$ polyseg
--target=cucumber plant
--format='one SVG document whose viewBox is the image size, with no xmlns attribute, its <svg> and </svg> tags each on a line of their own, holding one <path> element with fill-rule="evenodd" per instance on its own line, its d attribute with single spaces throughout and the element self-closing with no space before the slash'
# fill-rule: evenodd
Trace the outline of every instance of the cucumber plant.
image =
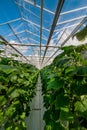
<svg viewBox="0 0 87 130">
<path fill-rule="evenodd" d="M 87 45 L 82 45 L 77 47 L 73 46 L 66 47 L 62 47 L 63 53 L 57 56 L 54 60 L 52 64 L 46 67 L 41 70 L 41 74 L 43 86 L 44 104 L 44 105 L 46 108 L 46 110 L 43 119 L 44 119 L 46 124 L 44 129 L 47 130 L 86 130 L 87 128 L 87 56 L 85 56 L 85 55 L 87 51 Z"/>
<path fill-rule="evenodd" d="M 35 86 L 37 81 L 38 73 L 38 69 L 36 69 L 33 65 L 21 63 L 22 62 L 15 61 L 11 58 L 8 58 L 0 57 L 0 96 L 0 127 L 4 126 L 5 130 L 26 130 L 26 128 L 25 117 L 28 116 L 31 110 L 30 105 L 30 103 L 35 94 Z"/>
</svg>

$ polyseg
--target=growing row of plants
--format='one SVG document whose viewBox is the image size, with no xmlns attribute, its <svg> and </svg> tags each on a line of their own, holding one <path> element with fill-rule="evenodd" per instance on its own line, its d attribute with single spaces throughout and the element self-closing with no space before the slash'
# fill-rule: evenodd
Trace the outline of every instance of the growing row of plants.
<svg viewBox="0 0 87 130">
<path fill-rule="evenodd" d="M 5 130 L 26 130 L 26 126 L 25 119 L 27 115 L 28 117 L 31 110 L 30 105 L 29 105 L 31 101 L 35 94 L 35 86 L 37 79 L 38 75 L 38 71 L 33 65 L 21 63 L 22 62 L 15 61 L 9 58 L 6 58 L 0 57 L 0 127 L 2 127 L 3 126 Z"/>
<path fill-rule="evenodd" d="M 44 98 L 44 105 L 46 108 L 43 119 L 44 119 L 46 124 L 45 126 L 45 130 L 87 130 L 87 54 L 87 45 L 82 45 L 77 47 L 73 46 L 66 47 L 62 47 L 63 53 L 62 53 L 55 58 L 52 64 L 46 67 L 41 70 L 41 74 L 43 86 L 42 86 Z"/>
</svg>

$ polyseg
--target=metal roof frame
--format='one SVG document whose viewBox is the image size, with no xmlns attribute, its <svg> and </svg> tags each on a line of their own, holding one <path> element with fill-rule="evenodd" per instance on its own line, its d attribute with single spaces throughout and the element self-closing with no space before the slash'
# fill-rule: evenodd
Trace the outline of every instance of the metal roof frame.
<svg viewBox="0 0 87 130">
<path fill-rule="evenodd" d="M 64 19 L 64 21 L 60 20 L 59 17 L 63 17 L 64 15 L 69 14 L 79 13 L 79 11 L 83 11 L 85 12 L 87 10 L 87 6 L 82 6 L 78 8 L 73 9 L 66 11 L 61 11 L 64 3 L 65 3 L 65 0 L 58 0 L 58 4 L 55 12 L 52 11 L 44 7 L 44 0 L 41 1 L 40 4 L 36 4 L 39 3 L 35 0 L 30 1 L 28 0 L 22 0 L 23 4 L 18 1 L 19 0 L 15 0 L 15 2 L 18 7 L 19 13 L 20 13 L 20 17 L 6 22 L 0 23 L 0 25 L 3 29 L 4 25 L 7 25 L 11 31 L 11 34 L 9 34 L 6 36 L 0 36 L 6 43 L 16 51 L 23 57 L 27 60 L 26 61 L 28 60 L 26 56 L 22 55 L 19 50 L 15 48 L 17 46 L 22 47 L 26 46 L 27 47 L 31 47 L 32 51 L 34 55 L 31 56 L 31 58 L 34 57 L 37 50 L 39 52 L 38 56 L 39 60 L 40 61 L 38 61 L 40 65 L 47 64 L 48 64 L 48 62 L 52 61 L 53 58 L 61 48 L 61 47 L 65 45 L 65 44 L 83 24 L 87 19 L 87 13 L 82 13 L 84 14 L 81 16 L 82 15 L 78 16 L 78 14 L 75 18 L 75 16 L 72 18 Z M 24 29 L 22 30 L 21 26 L 19 30 L 19 31 L 16 32 L 11 23 L 14 23 L 15 26 L 18 21 L 20 21 L 23 25 Z M 62 46 L 60 43 L 62 42 L 60 42 L 63 37 L 63 34 L 67 33 L 67 30 L 70 29 L 72 30 L 74 26 L 75 28 L 68 37 L 68 34 L 67 37 L 62 43 Z M 47 19 L 43 19 L 43 12 L 44 12 L 53 17 L 53 22 L 49 22 L 45 20 Z M 29 17 L 25 17 L 25 15 L 26 14 L 27 15 L 30 14 L 39 20 L 40 20 L 40 24 L 34 21 L 29 19 Z M 31 7 L 39 9 L 40 12 L 40 16 L 38 15 L 33 11 L 29 8 L 26 7 L 28 6 L 23 6 L 26 4 L 30 6 L 28 7 Z M 17 40 L 20 42 L 18 43 L 9 43 L 7 39 L 13 38 L 11 37 L 15 38 L 12 40 Z M 46 52 L 50 51 L 54 53 L 50 56 L 46 55 L 51 54 Z M 52 45 L 50 42 L 52 39 L 54 43 Z M 25 12 L 20 12 L 23 10 Z M 48 24 L 45 26 L 46 22 Z M 29 63 L 31 62 L 33 61 L 29 61 Z M 21 13 L 25 13 L 25 14 L 23 14 Z M 29 25 L 29 28 L 26 28 L 28 27 Z M 30 28 L 32 28 L 34 29 L 30 29 Z M 46 35 L 47 33 L 49 35 Z M 59 18 L 59 22 L 58 20 Z M 49 24 L 49 28 L 48 26 Z M 35 50 L 36 47 L 36 51 Z M 38 49 L 39 47 L 39 51 Z M 26 25 L 27 23 L 27 26 Z M 46 31 L 46 34 L 45 33 Z M 14 36 L 16 37 L 13 37 Z"/>
<path fill-rule="evenodd" d="M 57 49 L 51 56 L 52 57 L 49 57 L 47 61 L 46 60 L 45 64 L 56 54 L 67 41 L 74 35 L 83 24 L 87 21 L 87 17 L 85 17 L 80 23 L 80 24 L 76 26 L 76 27 L 71 33 L 64 41 L 61 45 L 60 48 Z"/>
<path fill-rule="evenodd" d="M 65 0 L 59 0 L 56 10 L 55 14 L 51 28 L 50 33 L 48 38 L 47 45 L 49 45 L 50 41 L 52 36 L 57 23 L 61 10 L 63 6 Z M 42 61 L 42 64 L 44 59 L 44 58 L 46 54 L 48 47 L 46 47 Z"/>
<path fill-rule="evenodd" d="M 11 45 L 18 46 L 31 46 L 40 47 L 40 45 L 38 44 L 31 44 L 33 43 L 25 44 L 18 44 L 10 43 Z M 51 48 L 49 47 L 54 48 L 59 48 L 61 47 L 57 46 L 53 45 L 55 46 L 49 45 L 48 48 Z M 41 47 L 47 47 L 47 45 L 41 45 Z"/>
<path fill-rule="evenodd" d="M 28 61 L 30 64 L 30 61 L 19 51 L 17 50 L 19 49 L 17 49 L 13 46 L 10 44 L 9 43 L 5 38 L 0 35 L 0 39 L 1 39 L 6 43 L 4 44 L 8 45 L 18 53 L 23 57 L 25 57 L 23 58 L 27 60 L 25 61 Z"/>
<path fill-rule="evenodd" d="M 23 18 L 19 5 L 18 6 L 18 7 L 22 21 L 25 31 L 27 38 L 28 42 L 29 41 L 28 32 L 26 30 L 26 26 L 25 26 Z M 36 4 L 36 0 L 34 0 L 34 4 Z M 33 47 L 32 50 L 34 53 Z M 22 40 L 23 40 L 23 39 L 22 38 Z M 35 56 L 35 53 L 34 54 Z"/>
<path fill-rule="evenodd" d="M 60 15 L 62 15 L 75 12 L 81 10 L 87 9 L 87 6 L 84 6 L 76 9 L 68 10 L 70 11 L 61 12 Z M 54 15 L 55 15 L 55 12 L 53 12 L 45 8 L 43 8 L 43 10 Z M 31 5 L 34 5 L 34 3 L 30 1 L 24 0 L 26 2 Z M 37 4 L 34 6 L 40 9 L 41 7 Z M 17 3 L 17 2 L 16 1 L 16 3 Z"/>
<path fill-rule="evenodd" d="M 41 50 L 42 38 L 42 28 L 43 16 L 43 8 L 44 0 L 41 0 L 41 7 L 40 18 L 41 16 L 40 23 L 40 61 L 41 59 Z"/>
</svg>

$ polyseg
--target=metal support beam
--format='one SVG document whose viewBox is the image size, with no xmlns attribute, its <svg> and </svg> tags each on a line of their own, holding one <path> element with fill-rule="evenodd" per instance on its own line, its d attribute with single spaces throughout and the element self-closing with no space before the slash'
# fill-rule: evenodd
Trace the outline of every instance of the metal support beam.
<svg viewBox="0 0 87 130">
<path fill-rule="evenodd" d="M 21 4 L 17 2 L 14 2 L 19 6 L 23 8 L 23 9 L 37 18 L 39 18 L 39 19 L 41 18 L 32 11 Z M 43 19 L 44 22 L 48 24 L 49 22 Z M 35 5 L 35 7 L 36 7 L 36 6 Z"/>
<path fill-rule="evenodd" d="M 64 12 L 60 13 L 60 15 L 62 15 L 74 12 L 82 10 L 87 9 L 87 6 L 83 6 L 85 7 L 78 8 L 73 10 L 71 10 Z M 6 24 L 14 22 L 21 20 L 21 18 L 18 18 L 4 23 L 1 23 L 0 26 L 6 25 Z M 50 13 L 54 15 L 56 13 L 54 12 L 53 12 L 47 9 L 43 8 L 43 10 Z M 29 1 L 25 0 L 26 1 L 30 4 L 34 5 L 33 4 L 33 3 Z M 34 7 L 37 7 L 41 8 L 38 4 L 38 6 L 37 5 Z M 28 9 L 23 7 L 25 10 L 30 11 Z M 15 3 L 20 5 L 21 6 L 19 3 L 15 2 Z M 38 16 L 38 18 L 39 18 L 39 17 Z"/>
<path fill-rule="evenodd" d="M 28 44 L 18 44 L 10 43 L 10 45 L 19 46 L 29 46 L 36 47 L 40 47 L 40 46 L 40 44 L 30 44 L 32 43 Z M 50 48 L 61 48 L 59 46 L 55 46 L 49 45 L 51 46 L 48 46 Z M 48 45 L 42 45 L 41 47 L 48 47 L 46 46 Z"/>
<path fill-rule="evenodd" d="M 16 33 L 15 31 L 15 33 L 16 35 L 26 32 L 33 35 L 34 36 L 41 38 L 40 37 L 40 36 L 35 33 L 30 31 L 26 29 L 26 30 L 21 31 Z M 9 34 L 11 35 L 5 36 L 8 37 L 13 36 L 13 34 Z M 47 41 L 47 38 L 42 37 L 42 39 L 43 39 Z"/>
<path fill-rule="evenodd" d="M 36 5 L 36 0 L 34 0 L 34 5 Z"/>
<path fill-rule="evenodd" d="M 25 32 L 25 30 L 21 31 L 16 33 L 15 31 L 16 36 L 17 35 Z M 7 36 L 5 37 L 7 38 L 15 35 L 13 34 L 11 34 Z"/>
<path fill-rule="evenodd" d="M 10 28 L 13 33 L 17 38 L 20 43 L 23 43 L 19 40 L 21 39 L 16 35 L 14 30 L 8 22 L 9 29 Z"/>
<path fill-rule="evenodd" d="M 43 15 L 43 8 L 44 0 L 41 0 L 41 7 L 40 18 L 41 16 L 40 21 L 40 61 L 41 59 L 41 50 L 42 38 L 42 27 Z"/>
<path fill-rule="evenodd" d="M 59 0 L 55 14 L 51 28 L 50 33 L 48 38 L 47 45 L 49 45 L 50 41 L 52 36 L 57 23 L 61 10 L 63 6 L 65 0 Z M 42 61 L 42 64 L 44 59 L 44 58 L 46 54 L 48 47 L 46 47 Z"/>
<path fill-rule="evenodd" d="M 64 12 L 60 13 L 61 16 L 67 14 L 75 12 L 82 10 L 87 9 L 87 6 L 85 6 L 75 9 Z M 51 14 L 55 15 L 55 12 L 52 12 L 52 11 L 45 8 L 43 8 L 43 10 Z M 30 1 L 26 0 L 23 0 L 26 2 L 31 5 L 34 5 L 34 3 Z M 41 8 L 40 6 L 36 4 L 36 6 L 34 7 Z"/>
<path fill-rule="evenodd" d="M 56 46 L 58 44 L 64 34 L 66 30 L 66 28 L 62 33 L 60 37 L 57 41 Z"/>
<path fill-rule="evenodd" d="M 53 52 L 54 51 L 54 48 L 58 48 L 60 49 L 59 45 L 58 47 L 57 45 L 61 39 L 66 30 L 66 28 L 62 33 L 58 40 L 57 41 L 55 45 L 56 46 L 51 48 L 53 48 L 51 51 Z"/>
<path fill-rule="evenodd" d="M 43 8 L 43 10 L 54 15 L 55 13 L 45 8 Z M 34 3 L 30 1 L 26 0 L 23 0 L 29 4 L 34 5 Z M 42 7 L 37 4 L 34 6 L 40 9 L 42 9 L 40 8 Z"/>
<path fill-rule="evenodd" d="M 71 13 L 76 12 L 78 11 L 87 9 L 87 6 L 83 6 L 85 7 L 77 8 L 78 9 L 71 10 L 64 12 L 60 13 L 60 16 Z M 70 21 L 67 20 L 62 22 L 56 23 L 59 25 L 70 22 L 81 19 L 81 17 L 77 17 L 77 18 L 70 19 Z M 30 13 L 31 13 L 38 18 L 40 18 L 40 17 L 36 15 L 31 11 L 21 5 L 22 4 L 16 3 L 19 5 L 23 8 Z M 48 23 L 48 22 L 44 20 L 44 22 Z M 84 17 L 86 16 L 82 16 L 82 18 Z"/>
<path fill-rule="evenodd" d="M 24 22 L 21 10 L 19 6 L 18 7 L 19 11 L 22 21 L 25 31 L 27 38 L 28 42 L 29 40 L 28 32 L 26 31 L 26 27 Z M 32 50 L 34 52 L 33 47 Z M 34 54 L 35 54 L 36 53 L 34 53 Z"/>
<path fill-rule="evenodd" d="M 79 26 L 78 24 L 77 26 L 71 33 L 64 41 L 61 45 L 61 47 L 56 50 L 51 56 L 45 63 L 45 64 L 58 52 L 63 45 L 65 45 L 66 42 L 74 35 L 83 24 L 87 21 L 87 17 L 86 17 L 80 22 Z"/>
<path fill-rule="evenodd" d="M 19 19 L 16 19 L 6 22 L 0 24 L 0 26 L 2 26 L 8 24 L 19 21 L 20 19 L 21 21 L 21 18 L 17 18 Z"/>
</svg>

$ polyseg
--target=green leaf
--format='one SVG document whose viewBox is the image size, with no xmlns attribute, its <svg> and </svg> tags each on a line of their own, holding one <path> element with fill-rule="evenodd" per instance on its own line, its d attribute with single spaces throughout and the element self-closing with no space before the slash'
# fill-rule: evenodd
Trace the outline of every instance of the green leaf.
<svg viewBox="0 0 87 130">
<path fill-rule="evenodd" d="M 7 92 L 8 96 L 9 95 L 13 92 L 15 92 L 13 91 L 17 88 L 13 87 L 10 87 Z"/>
<path fill-rule="evenodd" d="M 30 85 L 30 81 L 24 81 L 24 83 L 23 81 L 24 85 L 29 86 Z"/>
<path fill-rule="evenodd" d="M 76 94 L 81 95 L 87 95 L 87 83 L 85 84 L 84 82 L 84 84 L 78 87 L 78 93 Z"/>
<path fill-rule="evenodd" d="M 19 106 L 20 105 L 20 101 L 18 100 L 16 101 L 15 101 L 11 104 L 14 106 Z"/>
<path fill-rule="evenodd" d="M 0 76 L 0 82 L 7 84 L 9 81 L 9 79 L 3 76 Z M 0 71 L 0 73 L 1 73 L 1 72 Z"/>
<path fill-rule="evenodd" d="M 19 96 L 18 89 L 17 89 L 14 87 L 10 87 L 7 92 L 8 96 L 12 99 L 13 99 Z"/>
<path fill-rule="evenodd" d="M 50 125 L 46 125 L 44 130 L 52 130 L 52 126 Z"/>
<path fill-rule="evenodd" d="M 8 121 L 5 123 L 4 129 L 7 130 L 14 130 L 15 126 L 13 122 L 11 121 L 13 120 L 8 119 L 10 120 L 6 120 Z"/>
<path fill-rule="evenodd" d="M 75 110 L 80 112 L 84 112 L 87 111 L 87 100 L 86 98 L 83 102 L 77 101 L 75 104 Z"/>
<path fill-rule="evenodd" d="M 2 71 L 7 74 L 9 74 L 16 70 L 16 68 L 8 65 L 0 65 L 0 71 Z"/>
<path fill-rule="evenodd" d="M 52 119 L 56 121 L 58 121 L 59 120 L 60 110 L 54 110 L 52 113 Z"/>
<path fill-rule="evenodd" d="M 65 74 L 67 74 L 71 75 L 75 73 L 74 70 L 75 72 L 75 66 L 71 66 L 65 69 Z"/>
<path fill-rule="evenodd" d="M 0 50 L 0 53 L 3 53 L 4 51 L 5 50 Z"/>
<path fill-rule="evenodd" d="M 10 95 L 11 99 L 13 99 L 19 96 L 19 94 L 17 90 L 14 90 Z"/>
<path fill-rule="evenodd" d="M 25 119 L 26 113 L 24 111 L 20 117 L 21 119 Z"/>
<path fill-rule="evenodd" d="M 47 77 L 50 79 L 56 76 L 54 75 L 56 74 L 51 74 Z"/>
<path fill-rule="evenodd" d="M 68 58 L 62 58 L 57 61 L 56 66 L 59 67 L 60 67 L 72 59 L 71 57 L 66 57 Z"/>
<path fill-rule="evenodd" d="M 67 130 L 59 123 L 54 123 L 52 129 L 53 130 Z"/>
<path fill-rule="evenodd" d="M 17 80 L 18 84 L 23 84 L 24 82 L 25 81 L 21 78 L 18 78 Z"/>
<path fill-rule="evenodd" d="M 46 110 L 48 111 L 45 111 L 43 118 L 44 121 L 45 119 L 46 124 L 50 124 L 52 118 L 52 114 L 51 110 Z"/>
<path fill-rule="evenodd" d="M 87 36 L 87 26 L 85 26 L 82 30 L 76 33 L 73 37 L 75 37 L 76 36 L 79 41 L 81 41 L 85 40 L 85 39 Z"/>
<path fill-rule="evenodd" d="M 0 96 L 0 107 L 6 104 L 7 103 L 7 99 L 3 96 Z"/>
<path fill-rule="evenodd" d="M 16 110 L 15 106 L 14 108 L 13 105 L 10 105 L 6 110 L 5 114 L 6 114 L 7 117 L 11 118 L 12 117 Z"/>
<path fill-rule="evenodd" d="M 55 78 L 49 82 L 47 88 L 47 90 L 51 90 L 51 89 L 55 90 L 59 90 L 62 86 L 63 88 L 64 82 L 64 80 L 56 78 Z"/>
<path fill-rule="evenodd" d="M 63 92 L 62 94 L 58 95 L 56 98 L 55 107 L 56 109 L 60 109 L 61 107 L 65 107 L 69 105 L 69 97 L 68 96 L 64 96 Z"/>
<path fill-rule="evenodd" d="M 87 66 L 80 66 L 75 69 L 77 70 L 75 70 L 77 75 L 82 76 L 87 76 Z"/>
<path fill-rule="evenodd" d="M 64 50 L 65 55 L 66 54 L 70 54 L 73 50 L 74 52 L 75 46 L 71 45 L 72 46 L 65 46 L 60 49 Z"/>
<path fill-rule="evenodd" d="M 27 91 L 26 91 L 22 89 L 17 89 L 17 92 L 20 94 L 27 94 Z"/>
<path fill-rule="evenodd" d="M 0 92 L 2 89 L 6 89 L 6 86 L 0 85 Z"/>
<path fill-rule="evenodd" d="M 60 120 L 65 121 L 73 121 L 74 120 L 74 116 L 70 111 L 69 113 L 69 108 L 61 108 L 60 116 Z"/>
<path fill-rule="evenodd" d="M 23 128 L 26 128 L 26 124 L 23 120 L 22 123 Z"/>
<path fill-rule="evenodd" d="M 77 101 L 75 104 L 75 111 L 79 114 L 77 115 L 84 117 L 87 121 L 87 99 L 84 99 L 84 100 L 80 102 L 81 101 Z"/>
<path fill-rule="evenodd" d="M 17 75 L 11 75 L 10 79 L 12 83 L 13 82 L 16 82 L 17 80 Z"/>
<path fill-rule="evenodd" d="M 0 108 L 0 127 L 1 125 L 4 121 L 4 115 L 2 110 Z"/>
<path fill-rule="evenodd" d="M 5 42 L 0 40 L 0 44 L 7 44 Z"/>
<path fill-rule="evenodd" d="M 5 129 L 8 130 L 12 130 L 12 125 L 7 128 Z"/>
</svg>

